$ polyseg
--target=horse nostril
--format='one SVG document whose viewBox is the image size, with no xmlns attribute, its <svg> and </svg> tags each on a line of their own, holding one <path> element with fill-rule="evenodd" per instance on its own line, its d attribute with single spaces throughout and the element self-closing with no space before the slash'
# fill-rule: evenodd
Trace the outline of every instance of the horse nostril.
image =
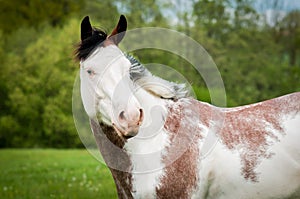
<svg viewBox="0 0 300 199">
<path fill-rule="evenodd" d="M 125 116 L 125 112 L 123 110 L 121 113 L 120 111 L 119 118 L 122 122 L 123 121 L 126 120 Z"/>
</svg>

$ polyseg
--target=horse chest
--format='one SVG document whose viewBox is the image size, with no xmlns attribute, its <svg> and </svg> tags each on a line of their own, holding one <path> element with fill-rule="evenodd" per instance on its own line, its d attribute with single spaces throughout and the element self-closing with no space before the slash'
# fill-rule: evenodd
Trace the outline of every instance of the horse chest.
<svg viewBox="0 0 300 199">
<path fill-rule="evenodd" d="M 162 132 L 156 137 L 151 140 L 152 141 L 147 140 L 147 142 L 143 142 L 143 139 L 137 140 L 133 139 L 126 144 L 125 147 L 130 154 L 133 171 L 132 174 L 132 193 L 134 198 L 156 198 L 156 187 L 159 187 L 160 179 L 163 175 L 163 167 L 165 166 L 162 161 L 163 150 L 167 144 L 167 138 L 166 134 Z"/>
</svg>

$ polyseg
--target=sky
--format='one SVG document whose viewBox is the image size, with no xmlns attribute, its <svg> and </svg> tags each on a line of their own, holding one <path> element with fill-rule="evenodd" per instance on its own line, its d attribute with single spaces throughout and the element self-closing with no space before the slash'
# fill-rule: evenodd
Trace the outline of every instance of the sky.
<svg viewBox="0 0 300 199">
<path fill-rule="evenodd" d="M 259 12 L 264 12 L 267 10 L 272 9 L 272 6 L 273 2 L 278 1 L 280 6 L 280 9 L 286 11 L 290 11 L 295 9 L 299 9 L 300 11 L 300 0 L 254 0 L 254 5 Z M 192 6 L 192 2 L 194 1 L 184 0 L 164 0 L 160 2 L 168 2 L 168 4 L 173 6 L 176 10 L 186 10 L 191 8 Z"/>
<path fill-rule="evenodd" d="M 256 0 L 256 2 L 254 5 L 254 6 L 258 12 L 265 16 L 266 16 L 266 20 L 268 24 L 272 26 L 274 25 L 276 20 L 280 20 L 284 18 L 288 12 L 292 11 L 293 10 L 300 10 L 300 0 Z M 279 2 L 277 7 L 275 7 L 273 6 L 275 1 Z"/>
<path fill-rule="evenodd" d="M 300 10 L 300 0 L 254 0 L 254 7 L 257 11 L 259 13 L 262 15 L 266 16 L 267 23 L 271 25 L 273 24 L 272 19 L 274 15 L 279 16 L 282 18 L 286 15 L 289 11 L 297 9 Z M 174 12 L 174 11 L 179 12 L 187 12 L 188 10 L 192 10 L 193 3 L 192 2 L 194 1 L 184 0 L 158 0 L 162 3 L 167 3 L 170 7 L 165 11 L 164 15 L 168 18 L 171 19 L 171 23 L 173 24 L 177 24 L 178 22 L 178 17 Z M 275 1 L 279 2 L 278 6 L 275 9 L 273 5 Z"/>
<path fill-rule="evenodd" d="M 281 11 L 285 11 L 286 12 L 297 9 L 299 10 L 300 8 L 300 0 L 279 0 L 279 6 Z M 268 10 L 272 9 L 272 3 L 277 0 L 256 0 L 257 3 L 255 4 L 256 9 L 260 12 L 264 12 Z M 262 6 L 263 5 L 265 6 Z"/>
</svg>

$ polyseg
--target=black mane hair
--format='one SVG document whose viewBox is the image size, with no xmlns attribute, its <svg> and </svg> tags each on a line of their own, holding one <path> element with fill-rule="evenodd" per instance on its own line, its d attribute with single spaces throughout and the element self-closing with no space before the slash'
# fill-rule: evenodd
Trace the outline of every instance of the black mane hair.
<svg viewBox="0 0 300 199">
<path fill-rule="evenodd" d="M 85 60 L 95 48 L 102 44 L 102 43 L 107 37 L 107 33 L 99 29 L 93 27 L 92 34 L 93 35 L 81 41 L 76 47 L 75 52 L 75 56 L 77 60 L 82 61 L 80 60 Z"/>
</svg>

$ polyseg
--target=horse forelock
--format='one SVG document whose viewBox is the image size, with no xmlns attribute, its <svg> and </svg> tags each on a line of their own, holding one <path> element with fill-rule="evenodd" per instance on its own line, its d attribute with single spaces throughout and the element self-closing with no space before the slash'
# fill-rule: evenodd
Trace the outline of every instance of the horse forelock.
<svg viewBox="0 0 300 199">
<path fill-rule="evenodd" d="M 75 51 L 75 58 L 80 61 L 83 60 L 87 59 L 92 52 L 98 47 L 101 46 L 106 39 L 107 37 L 107 33 L 97 28 L 93 27 L 92 36 L 87 38 L 83 40 L 78 44 L 77 45 Z"/>
</svg>

